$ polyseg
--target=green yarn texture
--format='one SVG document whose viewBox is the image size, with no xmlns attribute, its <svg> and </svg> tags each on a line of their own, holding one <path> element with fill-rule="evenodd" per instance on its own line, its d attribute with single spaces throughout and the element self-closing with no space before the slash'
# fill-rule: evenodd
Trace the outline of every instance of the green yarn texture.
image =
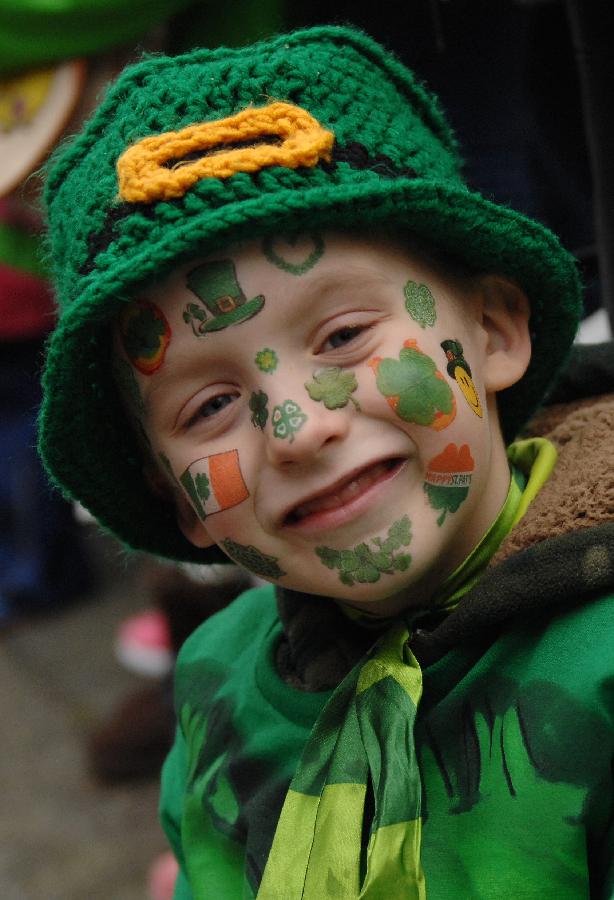
<svg viewBox="0 0 614 900">
<path fill-rule="evenodd" d="M 518 281 L 531 300 L 532 361 L 521 383 L 499 395 L 499 408 L 506 437 L 510 441 L 540 402 L 564 360 L 576 330 L 581 300 L 575 262 L 552 234 L 538 223 L 469 191 L 461 178 L 455 141 L 437 103 L 407 69 L 369 37 L 353 29 L 322 25 L 239 49 L 196 50 L 182 56 L 148 58 L 124 71 L 83 131 L 53 162 L 46 188 L 50 248 L 61 318 L 49 345 L 40 422 L 40 450 L 52 479 L 69 496 L 77 499 L 128 546 L 177 559 L 205 562 L 227 560 L 219 549 L 194 549 L 177 529 L 173 509 L 149 493 L 142 475 L 142 455 L 120 404 L 109 365 L 111 322 L 137 289 L 186 260 L 243 238 L 329 229 L 369 232 L 381 225 L 413 233 L 479 270 L 497 272 Z M 127 146 L 147 136 L 233 115 L 249 105 L 264 106 L 274 98 L 302 106 L 335 136 L 332 162 L 294 170 L 279 166 L 197 182 L 181 198 L 149 204 L 119 202 L 116 161 Z"/>
</svg>

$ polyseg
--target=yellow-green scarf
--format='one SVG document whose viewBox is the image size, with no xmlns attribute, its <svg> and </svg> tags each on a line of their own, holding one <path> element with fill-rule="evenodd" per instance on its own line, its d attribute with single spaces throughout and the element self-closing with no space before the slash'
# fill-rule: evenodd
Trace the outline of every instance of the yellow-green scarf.
<svg viewBox="0 0 614 900">
<path fill-rule="evenodd" d="M 356 900 L 386 900 L 401 893 L 408 900 L 424 900 L 426 893 L 420 858 L 421 834 L 421 779 L 412 735 L 422 690 L 422 672 L 408 645 L 410 633 L 406 624 L 396 622 L 338 686 L 316 721 L 286 797 L 259 891 L 257 900 Z M 434 600 L 434 607 L 450 610 L 477 581 L 503 539 L 523 515 L 551 472 L 556 460 L 556 450 L 546 439 L 532 439 L 515 443 L 507 451 L 513 469 L 507 498 L 495 522 L 463 563 L 445 581 Z M 364 829 L 369 827 L 366 851 Z"/>
</svg>

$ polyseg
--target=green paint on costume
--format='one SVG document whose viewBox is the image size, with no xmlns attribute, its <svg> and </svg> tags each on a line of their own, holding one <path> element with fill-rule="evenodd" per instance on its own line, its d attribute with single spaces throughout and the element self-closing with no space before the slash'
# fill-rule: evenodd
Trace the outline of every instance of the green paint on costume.
<svg viewBox="0 0 614 900">
<path fill-rule="evenodd" d="M 437 369 L 435 362 L 415 346 L 407 345 L 400 350 L 399 361 L 387 358 L 371 362 L 376 372 L 376 382 L 379 390 L 388 400 L 398 416 L 405 421 L 427 426 L 437 424 L 435 420 L 439 417 L 452 415 L 454 408 L 454 399 L 451 389 Z"/>
<path fill-rule="evenodd" d="M 405 285 L 404 289 L 405 299 L 405 306 L 410 316 L 423 328 L 434 325 L 436 318 L 435 300 L 428 286 L 424 284 L 418 284 L 410 279 Z"/>
<path fill-rule="evenodd" d="M 228 778 L 224 775 L 218 775 L 215 779 L 213 789 L 208 798 L 210 804 L 216 816 L 228 825 L 232 825 L 236 823 L 240 810 L 239 804 L 236 796 Z"/>
<path fill-rule="evenodd" d="M 277 558 L 263 553 L 252 545 L 242 545 L 230 539 L 221 540 L 221 544 L 224 549 L 237 563 L 264 578 L 272 578 L 277 579 L 287 574 L 279 567 Z"/>
<path fill-rule="evenodd" d="M 392 574 L 396 571 L 406 571 L 411 562 L 411 556 L 406 553 L 396 554 L 397 550 L 411 543 L 411 524 L 408 516 L 404 516 L 391 526 L 385 539 L 377 537 L 371 539 L 372 548 L 365 543 L 361 543 L 349 550 L 338 550 L 327 547 L 316 547 L 316 553 L 322 563 L 330 569 L 338 569 L 341 583 L 351 586 L 355 583 L 373 583 L 378 582 L 382 574 Z"/>
<path fill-rule="evenodd" d="M 188 302 L 183 313 L 184 322 L 191 325 L 194 335 L 200 336 L 221 330 L 231 325 L 238 324 L 252 317 L 262 309 L 265 299 L 262 294 L 248 301 L 237 279 L 235 265 L 232 259 L 205 262 L 189 272 L 186 279 L 187 287 L 201 300 L 201 305 Z"/>
<path fill-rule="evenodd" d="M 314 373 L 314 381 L 305 384 L 308 393 L 312 400 L 323 402 L 327 409 L 334 409 L 346 406 L 349 400 L 353 403 L 356 409 L 360 409 L 359 403 L 350 395 L 357 389 L 358 385 L 354 372 L 344 370 L 339 367 L 332 367 Z"/>
<path fill-rule="evenodd" d="M 270 348 L 265 348 L 262 350 L 257 352 L 255 359 L 255 363 L 260 370 L 265 373 L 273 373 L 277 367 L 279 361 L 276 351 Z"/>
<path fill-rule="evenodd" d="M 270 262 L 280 269 L 294 275 L 300 276 L 313 268 L 322 256 L 325 248 L 324 241 L 321 235 L 317 233 L 312 233 L 308 235 L 313 243 L 313 248 L 304 260 L 292 261 L 285 257 L 295 249 L 297 244 L 304 240 L 305 235 L 283 238 L 278 236 L 272 237 L 267 237 L 263 240 L 262 249 L 265 256 Z"/>
<path fill-rule="evenodd" d="M 263 430 L 268 419 L 268 395 L 262 391 L 252 393 L 249 402 L 249 407 L 252 412 L 251 421 L 254 427 L 258 427 Z"/>
<path fill-rule="evenodd" d="M 298 432 L 308 417 L 300 408 L 298 404 L 291 400 L 287 400 L 282 404 L 274 407 L 271 421 L 272 423 L 274 436 L 281 439 L 289 438 L 289 443 L 293 442 L 295 433 Z"/>
</svg>

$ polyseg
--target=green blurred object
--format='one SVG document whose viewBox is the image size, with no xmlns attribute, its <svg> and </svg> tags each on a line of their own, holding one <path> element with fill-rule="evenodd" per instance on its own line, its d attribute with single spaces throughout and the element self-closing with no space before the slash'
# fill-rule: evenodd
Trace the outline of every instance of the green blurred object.
<svg viewBox="0 0 614 900">
<path fill-rule="evenodd" d="M 0 77 L 66 59 L 91 56 L 138 40 L 157 25 L 191 4 L 192 0 L 99 0 L 0 0 Z"/>
</svg>

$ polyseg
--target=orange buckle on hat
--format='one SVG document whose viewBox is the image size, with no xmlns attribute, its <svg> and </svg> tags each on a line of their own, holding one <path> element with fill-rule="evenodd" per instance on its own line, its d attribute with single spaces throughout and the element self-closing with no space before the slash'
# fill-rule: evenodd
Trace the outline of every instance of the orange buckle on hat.
<svg viewBox="0 0 614 900">
<path fill-rule="evenodd" d="M 335 135 L 321 126 L 317 120 L 302 108 L 285 102 L 275 102 L 263 108 L 249 108 L 224 119 L 189 126 L 183 129 L 145 138 L 127 149 L 117 160 L 120 199 L 129 202 L 150 202 L 180 197 L 194 184 L 204 178 L 227 178 L 238 172 L 255 172 L 269 166 L 278 165 L 290 168 L 313 167 L 322 159 L 329 162 Z M 200 152 L 204 154 L 194 161 L 193 155 Z"/>
</svg>

